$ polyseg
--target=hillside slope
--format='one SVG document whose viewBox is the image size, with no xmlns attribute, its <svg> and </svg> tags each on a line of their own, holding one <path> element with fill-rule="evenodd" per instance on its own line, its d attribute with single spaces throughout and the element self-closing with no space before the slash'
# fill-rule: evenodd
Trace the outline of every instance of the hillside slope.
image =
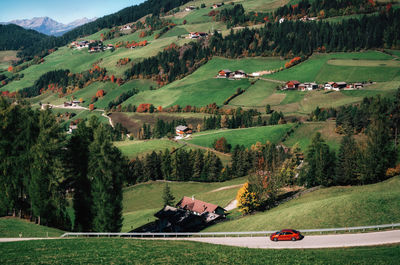
<svg viewBox="0 0 400 265">
<path fill-rule="evenodd" d="M 252 231 L 277 230 L 286 228 L 303 229 L 321 228 L 344 227 L 381 224 L 396 223 L 400 222 L 400 177 L 398 176 L 380 183 L 362 186 L 357 186 L 322 188 L 316 191 L 310 192 L 270 210 L 252 215 L 241 217 L 235 220 L 223 222 L 207 228 L 205 231 Z"/>
</svg>

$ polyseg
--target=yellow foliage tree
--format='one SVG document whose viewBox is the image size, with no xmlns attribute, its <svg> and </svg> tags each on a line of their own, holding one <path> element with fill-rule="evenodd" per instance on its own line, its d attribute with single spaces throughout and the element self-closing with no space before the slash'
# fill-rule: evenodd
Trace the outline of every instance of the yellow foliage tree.
<svg viewBox="0 0 400 265">
<path fill-rule="evenodd" d="M 249 184 L 247 181 L 239 190 L 236 197 L 238 203 L 237 205 L 239 209 L 240 212 L 245 215 L 250 213 L 256 210 L 256 209 L 260 207 L 260 205 L 257 198 L 256 193 L 252 192 L 249 191 Z"/>
</svg>

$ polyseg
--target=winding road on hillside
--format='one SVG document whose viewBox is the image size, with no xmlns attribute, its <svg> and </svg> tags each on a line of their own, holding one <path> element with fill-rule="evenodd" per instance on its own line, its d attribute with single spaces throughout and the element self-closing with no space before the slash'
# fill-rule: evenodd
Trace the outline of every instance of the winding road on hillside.
<svg viewBox="0 0 400 265">
<path fill-rule="evenodd" d="M 306 235 L 304 239 L 299 241 L 285 241 L 273 242 L 267 237 L 226 237 L 204 238 L 177 238 L 161 239 L 164 240 L 184 240 L 223 245 L 252 248 L 271 249 L 305 249 L 328 248 L 357 247 L 360 246 L 370 246 L 400 243 L 400 230 L 393 230 L 389 231 L 365 233 L 349 234 L 323 235 L 316 235 L 308 236 Z"/>
</svg>

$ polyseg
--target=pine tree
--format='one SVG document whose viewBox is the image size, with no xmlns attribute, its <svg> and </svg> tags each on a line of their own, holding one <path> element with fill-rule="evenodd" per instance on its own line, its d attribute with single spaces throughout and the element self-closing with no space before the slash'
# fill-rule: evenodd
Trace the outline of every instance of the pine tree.
<svg viewBox="0 0 400 265">
<path fill-rule="evenodd" d="M 360 171 L 361 169 L 359 165 L 360 161 L 360 151 L 354 139 L 351 135 L 347 134 L 342 140 L 338 155 L 338 161 L 336 170 L 336 174 L 335 185 L 352 185 L 360 183 Z"/>
<path fill-rule="evenodd" d="M 71 137 L 67 145 L 66 164 L 67 171 L 72 183 L 72 187 L 74 191 L 73 196 L 73 206 L 75 215 L 74 226 L 74 231 L 86 232 L 91 230 L 92 222 L 92 215 L 91 210 L 92 200 L 90 182 L 87 175 L 88 173 L 89 145 L 93 140 L 93 132 L 91 128 L 85 126 L 85 122 L 78 123 L 78 128 Z"/>
<path fill-rule="evenodd" d="M 301 174 L 300 183 L 304 184 L 308 187 L 311 187 L 319 185 L 328 186 L 333 184 L 335 164 L 335 153 L 330 151 L 328 144 L 327 146 L 318 131 L 312 138 L 312 142 L 308 148 L 306 156 L 306 165 L 303 174 Z"/>
<path fill-rule="evenodd" d="M 162 199 L 163 199 L 164 206 L 168 205 L 170 206 L 174 205 L 174 203 L 175 197 L 174 197 L 168 184 L 166 184 L 164 188 L 163 193 Z"/>
<path fill-rule="evenodd" d="M 40 131 L 36 143 L 32 148 L 32 156 L 31 177 L 29 185 L 29 193 L 31 201 L 32 213 L 37 219 L 39 224 L 44 224 L 69 230 L 70 222 L 66 210 L 66 205 L 65 190 L 62 185 L 65 183 L 65 173 L 63 169 L 61 153 L 64 145 L 64 140 L 54 116 L 52 115 L 50 110 L 40 111 L 39 118 L 39 127 Z"/>
<path fill-rule="evenodd" d="M 368 128 L 368 134 L 367 147 L 365 151 L 364 158 L 363 169 L 361 175 L 361 180 L 363 184 L 373 183 L 378 182 L 385 179 L 385 173 L 388 168 L 394 165 L 396 159 L 396 155 L 393 144 L 390 139 L 389 130 L 389 126 L 385 120 L 376 119 L 378 120 L 373 120 Z"/>
<path fill-rule="evenodd" d="M 91 211 L 93 215 L 93 219 L 92 230 L 102 232 L 119 232 L 122 226 L 122 184 L 126 165 L 121 153 L 117 148 L 113 146 L 102 125 L 94 130 L 94 139 L 89 148 L 88 177 L 91 181 L 92 207 Z"/>
</svg>

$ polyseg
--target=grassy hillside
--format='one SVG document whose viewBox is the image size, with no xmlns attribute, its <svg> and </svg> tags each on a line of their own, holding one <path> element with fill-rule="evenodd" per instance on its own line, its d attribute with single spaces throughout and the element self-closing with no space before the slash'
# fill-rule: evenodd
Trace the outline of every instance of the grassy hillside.
<svg viewBox="0 0 400 265">
<path fill-rule="evenodd" d="M 140 141 L 132 141 L 128 140 L 121 142 L 115 142 L 114 145 L 120 149 L 123 154 L 129 158 L 133 158 L 137 156 L 143 156 L 154 151 L 156 152 L 163 151 L 166 149 L 172 150 L 174 148 L 176 149 L 184 145 L 168 140 L 162 140 L 154 139 L 156 140 Z"/>
<path fill-rule="evenodd" d="M 7 217 L 2 217 L 0 220 L 0 237 L 19 237 L 19 234 L 22 233 L 22 237 L 58 237 L 65 232 L 57 229 L 44 226 L 37 225 L 26 220 L 21 219 L 17 218 Z"/>
<path fill-rule="evenodd" d="M 0 250 L 0 264 L 20 264 L 24 263 L 35 264 L 52 264 L 56 263 L 77 264 L 329 264 L 396 264 L 400 258 L 400 246 L 396 245 L 388 246 L 352 248 L 339 249 L 285 250 L 251 249 L 217 245 L 186 241 L 140 240 L 131 239 L 105 238 L 98 239 L 94 238 L 72 239 L 41 241 L 2 243 Z"/>
<path fill-rule="evenodd" d="M 400 63 L 393 61 L 393 57 L 387 54 L 376 51 L 368 51 L 357 53 L 353 52 L 349 53 L 314 54 L 306 61 L 291 68 L 268 76 L 269 78 L 286 81 L 291 80 L 297 80 L 301 82 L 309 82 L 313 81 L 320 82 L 337 81 L 358 82 L 371 80 L 378 82 L 390 81 L 395 80 L 400 81 Z"/>
<path fill-rule="evenodd" d="M 198 133 L 193 134 L 192 139 L 186 140 L 190 143 L 206 147 L 212 147 L 214 140 L 223 137 L 225 137 L 228 143 L 232 145 L 233 148 L 236 145 L 243 145 L 249 147 L 257 142 L 265 143 L 267 141 L 278 143 L 286 133 L 289 130 L 295 125 L 293 124 L 285 124 L 281 125 L 269 126 L 246 128 L 240 129 L 225 129 L 206 131 Z"/>
<path fill-rule="evenodd" d="M 217 224 L 206 229 L 206 231 L 249 231 L 276 230 L 288 227 L 298 229 L 316 228 L 347 227 L 363 225 L 368 225 L 394 223 L 399 222 L 400 218 L 400 177 L 395 177 L 384 182 L 370 185 L 350 187 L 337 187 L 325 188 L 305 194 L 296 199 L 290 201 L 268 211 Z"/>
<path fill-rule="evenodd" d="M 338 151 L 340 146 L 340 142 L 343 136 L 335 133 L 335 128 L 336 126 L 335 121 L 328 121 L 324 122 L 309 122 L 301 124 L 290 136 L 284 143 L 286 145 L 290 147 L 295 146 L 293 145 L 298 144 L 300 148 L 304 151 L 306 151 L 308 146 L 311 144 L 311 140 L 312 136 L 317 132 L 321 133 L 322 137 L 329 146 L 334 150 Z"/>
<path fill-rule="evenodd" d="M 122 231 L 129 231 L 154 220 L 154 214 L 163 207 L 162 196 L 165 183 L 160 181 L 154 181 L 152 182 L 140 184 L 130 187 L 124 189 L 123 204 L 124 219 Z M 241 185 L 245 182 L 245 178 L 239 178 L 228 181 L 219 183 L 180 182 L 169 182 L 168 184 L 175 198 L 176 203 L 184 196 L 195 196 L 195 198 L 219 205 L 224 207 L 235 198 L 237 192 Z M 217 191 L 216 190 L 222 188 L 224 189 Z"/>
<path fill-rule="evenodd" d="M 164 107 L 175 105 L 177 104 L 183 106 L 189 105 L 198 106 L 203 106 L 214 102 L 220 105 L 239 88 L 246 89 L 251 86 L 249 79 L 232 81 L 225 79 L 216 79 L 215 77 L 220 69 L 243 70 L 249 73 L 256 71 L 269 70 L 278 68 L 285 63 L 277 58 L 250 58 L 234 60 L 216 57 L 201 67 L 192 74 L 180 80 L 174 82 L 154 91 L 143 91 L 128 101 L 132 104 L 151 103 L 157 106 L 161 105 Z M 128 104 L 127 100 L 124 104 Z"/>
</svg>

